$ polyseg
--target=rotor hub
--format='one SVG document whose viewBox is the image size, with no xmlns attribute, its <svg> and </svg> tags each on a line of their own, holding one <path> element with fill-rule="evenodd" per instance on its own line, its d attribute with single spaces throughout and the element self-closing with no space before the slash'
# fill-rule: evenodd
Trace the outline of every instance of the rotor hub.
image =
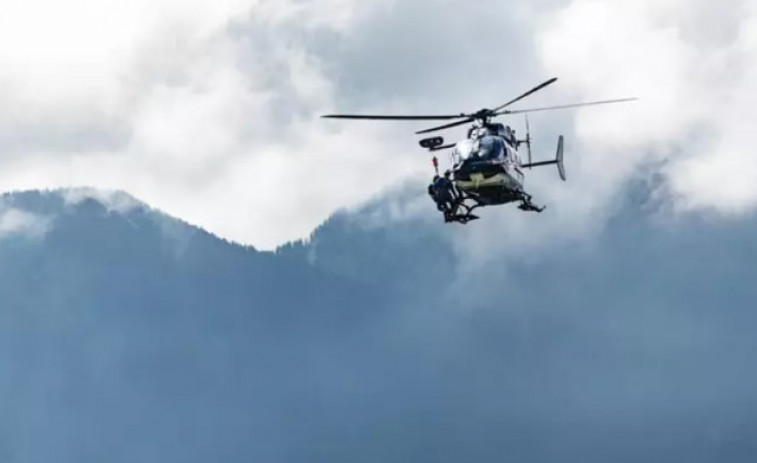
<svg viewBox="0 0 757 463">
<path fill-rule="evenodd" d="M 487 122 L 495 115 L 494 111 L 490 109 L 482 109 L 475 113 L 474 113 L 473 117 L 480 120 Z"/>
</svg>

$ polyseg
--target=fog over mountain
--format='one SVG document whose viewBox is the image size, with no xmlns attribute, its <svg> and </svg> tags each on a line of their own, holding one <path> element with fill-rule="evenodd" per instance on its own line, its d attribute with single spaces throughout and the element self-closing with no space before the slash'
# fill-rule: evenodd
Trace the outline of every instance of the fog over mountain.
<svg viewBox="0 0 757 463">
<path fill-rule="evenodd" d="M 77 190 L 7 193 L 0 202 L 0 462 L 340 462 L 579 461 L 586 462 L 753 461 L 757 446 L 756 298 L 757 218 L 750 216 L 727 222 L 691 216 L 673 220 L 649 210 L 644 194 L 629 195 L 603 231 L 593 239 L 545 242 L 536 253 L 507 253 L 476 263 L 465 253 L 466 241 L 483 235 L 416 216 L 391 222 L 370 220 L 389 206 L 384 199 L 332 217 L 306 240 L 267 253 L 239 246 L 152 209 L 125 194 Z"/>
</svg>

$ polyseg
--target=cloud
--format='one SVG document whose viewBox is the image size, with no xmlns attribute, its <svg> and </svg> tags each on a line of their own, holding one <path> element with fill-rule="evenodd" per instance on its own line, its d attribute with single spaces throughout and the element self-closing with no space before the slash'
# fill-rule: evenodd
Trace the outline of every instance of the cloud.
<svg viewBox="0 0 757 463">
<path fill-rule="evenodd" d="M 102 190 L 93 188 L 81 187 L 61 190 L 60 194 L 64 202 L 68 206 L 75 206 L 89 199 L 95 200 L 104 206 L 110 212 L 114 212 L 124 214 L 136 209 L 143 208 L 143 204 L 125 192 L 117 191 Z"/>
<path fill-rule="evenodd" d="M 2 29 L 0 59 L 11 64 L 0 71 L 5 90 L 0 96 L 0 135 L 2 154 L 0 181 L 10 189 L 53 188 L 84 184 L 109 190 L 125 190 L 159 208 L 234 240 L 268 247 L 303 236 L 337 208 L 361 203 L 405 175 L 413 162 L 388 162 L 386 154 L 393 144 L 378 142 L 387 132 L 381 128 L 359 128 L 348 137 L 336 129 L 327 130 L 315 115 L 331 105 L 334 83 L 326 78 L 318 60 L 307 52 L 305 38 L 285 34 L 308 34 L 317 29 L 346 34 L 357 2 L 325 0 L 304 4 L 300 2 L 200 1 L 187 8 L 183 3 L 168 0 L 157 2 L 112 2 L 52 6 L 53 2 L 40 1 L 10 9 L 3 17 L 3 25 L 25 25 Z M 56 21 L 38 20 L 34 11 L 49 11 Z M 264 32 L 257 38 L 255 27 Z"/>
<path fill-rule="evenodd" d="M 37 215 L 18 209 L 0 203 L 0 239 L 15 236 L 22 236 L 30 238 L 39 238 L 44 236 L 50 228 L 50 219 L 42 216 Z"/>
<path fill-rule="evenodd" d="M 727 7 L 709 2 L 672 0 L 636 2 L 576 0 L 555 13 L 542 27 L 540 57 L 545 66 L 562 77 L 561 87 L 578 98 L 589 98 L 633 94 L 642 98 L 639 102 L 600 110 L 588 109 L 576 112 L 575 133 L 581 152 L 581 170 L 601 194 L 614 189 L 640 167 L 662 163 L 667 187 L 681 210 L 712 208 L 724 212 L 751 212 L 757 204 L 757 188 L 751 178 L 757 170 L 757 162 L 751 152 L 747 130 L 757 118 L 757 12 L 752 2 L 734 1 Z"/>
<path fill-rule="evenodd" d="M 422 125 L 322 121 L 317 115 L 329 112 L 458 112 L 496 105 L 554 74 L 561 78 L 556 86 L 529 99 L 531 105 L 637 94 L 644 99 L 640 103 L 533 117 L 536 153 L 551 153 L 558 129 L 566 131 L 569 185 L 555 184 L 553 175 L 529 174 L 528 185 L 539 201 L 550 203 L 550 217 L 534 228 L 532 219 L 505 211 L 490 211 L 489 228 L 509 227 L 502 233 L 511 238 L 526 230 L 536 243 L 552 229 L 581 234 L 604 215 L 630 176 L 651 163 L 665 160 L 666 185 L 682 209 L 709 207 L 740 213 L 751 209 L 756 196 L 745 174 L 754 166 L 746 152 L 747 120 L 753 119 L 754 10 L 744 1 L 740 11 L 714 17 L 706 3 L 642 2 L 635 6 L 578 0 L 568 3 L 547 0 L 509 4 L 488 0 L 469 5 L 452 0 L 411 2 L 339 0 L 287 1 L 251 0 L 197 1 L 190 6 L 176 0 L 145 1 L 59 2 L 37 0 L 7 7 L 0 22 L 0 89 L 0 183 L 7 189 L 52 188 L 87 185 L 102 189 L 127 191 L 153 206 L 232 240 L 267 248 L 305 236 L 337 209 L 356 206 L 400 185 L 417 184 L 420 196 L 430 171 L 427 156 L 418 150 L 412 131 Z M 451 141 L 463 135 L 461 130 L 444 134 Z"/>
</svg>

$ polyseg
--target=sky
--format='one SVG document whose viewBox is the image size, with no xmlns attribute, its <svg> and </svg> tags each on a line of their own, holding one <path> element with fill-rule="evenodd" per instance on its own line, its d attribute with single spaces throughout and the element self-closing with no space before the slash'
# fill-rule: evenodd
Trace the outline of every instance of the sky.
<svg viewBox="0 0 757 463">
<path fill-rule="evenodd" d="M 3 0 L 0 27 L 0 187 L 3 191 L 80 186 L 126 191 L 157 208 L 233 241 L 267 249 L 305 236 L 338 209 L 353 207 L 400 187 L 422 196 L 431 171 L 428 155 L 417 147 L 416 124 L 326 121 L 317 116 L 335 112 L 460 112 L 495 106 L 554 76 L 559 82 L 519 104 L 518 108 L 622 97 L 640 97 L 635 103 L 532 115 L 531 125 L 538 157 L 551 158 L 558 134 L 566 135 L 567 184 L 549 170 L 529 172 L 527 189 L 550 209 L 538 219 L 503 208 L 487 212 L 487 225 L 470 228 L 470 235 L 486 237 L 495 231 L 526 245 L 554 236 L 583 236 L 602 226 L 631 181 L 654 181 L 654 192 L 677 214 L 705 212 L 726 219 L 751 213 L 757 203 L 757 160 L 750 151 L 750 130 L 757 118 L 757 3 L 750 1 L 707 2 L 700 0 L 598 0 L 478 1 L 473 4 L 459 0 L 197 0 L 190 3 L 173 0 L 33 0 L 22 2 Z M 1 213 L 0 230 L 24 227 L 24 218 Z M 465 133 L 462 129 L 444 134 L 451 142 Z M 515 117 L 507 121 L 522 133 L 523 121 Z"/>
</svg>

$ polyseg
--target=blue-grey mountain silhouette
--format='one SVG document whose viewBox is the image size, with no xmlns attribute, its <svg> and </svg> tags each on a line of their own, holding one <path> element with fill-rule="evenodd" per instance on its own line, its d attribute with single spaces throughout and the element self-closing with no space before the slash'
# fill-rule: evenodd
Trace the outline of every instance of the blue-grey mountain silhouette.
<svg viewBox="0 0 757 463">
<path fill-rule="evenodd" d="M 66 191 L 8 193 L 0 204 L 0 284 L 0 462 L 328 462 L 677 461 L 752 461 L 757 450 L 756 287 L 754 219 L 730 223 L 687 220 L 675 226 L 659 227 L 628 206 L 591 247 L 554 247 L 532 259 L 501 259 L 473 270 L 460 266 L 441 224 L 410 220 L 390 226 L 361 226 L 363 212 L 339 213 L 316 230 L 311 238 L 268 253 L 234 244 L 135 202 L 130 208 L 114 208 L 100 199 L 69 200 Z M 35 219 L 42 223 L 33 234 L 26 231 Z M 12 210 L 18 219 L 2 220 Z"/>
</svg>

